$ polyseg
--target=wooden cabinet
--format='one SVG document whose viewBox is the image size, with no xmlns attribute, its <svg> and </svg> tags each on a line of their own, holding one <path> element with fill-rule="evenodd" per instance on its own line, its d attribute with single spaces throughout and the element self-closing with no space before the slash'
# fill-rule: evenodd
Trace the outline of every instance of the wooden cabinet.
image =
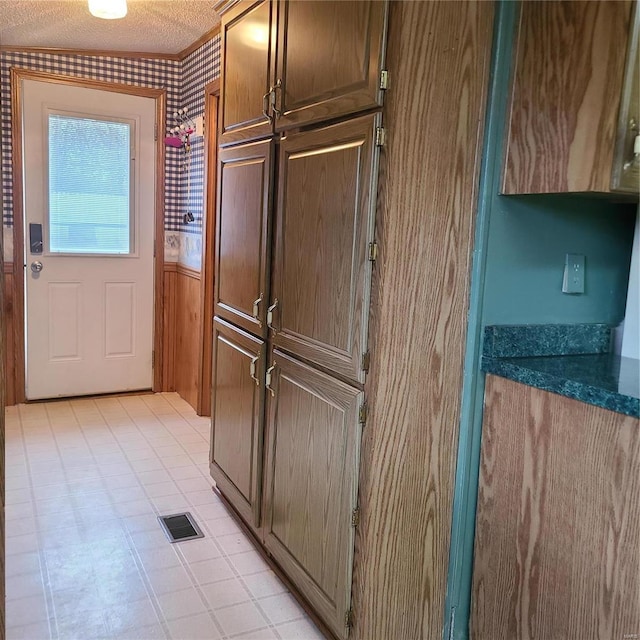
<svg viewBox="0 0 640 640">
<path fill-rule="evenodd" d="M 382 105 L 381 70 L 383 61 L 386 3 L 375 0 L 364 0 L 353 2 L 319 0 L 301 1 L 280 0 L 278 4 L 278 44 L 276 82 L 276 96 L 278 107 L 275 124 L 277 131 L 360 112 Z"/>
<path fill-rule="evenodd" d="M 215 319 L 214 324 L 212 376 L 212 430 L 210 460 L 211 474 L 220 489 L 224 493 L 247 523 L 255 527 L 259 525 L 260 509 L 263 436 L 264 380 L 266 357 L 266 347 L 264 342 L 219 319 Z"/>
<path fill-rule="evenodd" d="M 272 119 L 267 113 L 269 96 L 273 80 L 273 47 L 271 43 L 272 34 L 275 24 L 275 10 L 270 1 L 264 0 L 258 2 L 244 0 L 234 5 L 225 13 L 221 27 L 222 43 L 222 51 L 220 125 L 220 144 L 224 145 L 235 142 L 265 137 L 272 132 Z"/>
<path fill-rule="evenodd" d="M 222 145 L 269 136 L 274 131 L 280 131 L 359 113 L 382 105 L 384 91 L 381 76 L 384 54 L 387 3 L 376 0 L 342 1 L 338 0 L 272 1 L 259 2 L 218 3 L 217 7 L 222 13 L 222 85 L 220 139 Z"/>
<path fill-rule="evenodd" d="M 615 165 L 614 157 L 629 38 L 637 37 L 637 27 L 632 29 L 632 1 L 611 2 L 607 0 L 581 1 L 553 0 L 548 2 L 522 2 L 519 25 L 515 45 L 512 96 L 508 121 L 503 194 L 590 192 L 608 193 L 623 186 L 619 182 L 611 184 Z M 637 180 L 632 190 L 638 193 Z"/>
<path fill-rule="evenodd" d="M 269 216 L 271 203 L 273 142 L 267 141 L 221 149 L 219 153 L 219 186 L 216 231 L 215 286 L 214 302 L 216 314 L 259 336 L 266 336 L 266 315 L 270 244 Z"/>
<path fill-rule="evenodd" d="M 487 379 L 484 415 L 473 578 L 471 636 L 476 640 L 527 640 L 537 638 L 591 638 L 605 640 L 628 637 L 640 631 L 640 549 L 637 526 L 640 521 L 640 422 L 633 418 L 491 375 Z"/>
<path fill-rule="evenodd" d="M 273 395 L 268 397 L 268 441 L 265 459 L 265 506 L 263 522 L 263 534 L 266 547 L 305 597 L 339 638 L 346 633 L 345 616 L 350 606 L 351 576 L 354 536 L 352 525 L 352 514 L 357 502 L 359 445 L 361 428 L 358 417 L 363 395 L 361 391 L 303 364 L 276 350 L 269 362 Z"/>
<path fill-rule="evenodd" d="M 366 346 L 366 330 L 368 317 L 371 264 L 368 260 L 368 244 L 372 241 L 377 179 L 376 173 L 378 149 L 375 145 L 375 134 L 379 116 L 371 115 L 323 128 L 290 135 L 283 139 L 280 148 L 278 196 L 272 291 L 274 342 L 277 346 L 349 379 L 364 382 L 362 360 Z"/>
</svg>

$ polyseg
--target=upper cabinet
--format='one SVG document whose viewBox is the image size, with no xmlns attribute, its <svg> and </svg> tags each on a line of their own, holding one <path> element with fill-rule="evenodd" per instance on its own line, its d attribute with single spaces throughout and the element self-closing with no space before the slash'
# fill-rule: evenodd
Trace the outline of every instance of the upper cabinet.
<svg viewBox="0 0 640 640">
<path fill-rule="evenodd" d="M 252 2 L 242 0 L 238 2 L 219 2 L 215 7 L 222 15 L 222 93 L 220 144 L 225 145 L 245 140 L 253 140 L 296 127 L 335 119 L 381 106 L 386 79 L 382 78 L 387 3 L 378 0 L 338 1 L 311 0 L 299 1 L 279 0 Z"/>
<path fill-rule="evenodd" d="M 374 0 L 350 2 L 339 1 L 298 1 L 280 0 L 278 4 L 278 26 L 275 127 L 279 131 L 302 125 L 333 119 L 377 107 L 382 105 L 381 76 L 386 3 Z"/>
<path fill-rule="evenodd" d="M 637 114 L 621 115 L 629 110 L 632 94 L 633 66 L 637 59 L 637 20 L 633 19 L 634 4 L 630 1 L 612 2 L 605 0 L 572 2 L 574 1 L 522 2 L 519 25 L 514 48 L 514 66 L 512 92 L 508 123 L 503 189 L 503 194 L 526 194 L 576 192 L 610 193 L 616 191 L 638 192 L 638 180 L 619 179 L 634 165 L 633 151 L 634 125 L 638 120 Z"/>
<path fill-rule="evenodd" d="M 275 23 L 275 9 L 268 0 L 258 1 L 243 1 L 233 4 L 225 11 L 229 3 L 221 3 L 217 8 L 224 12 L 221 30 L 222 38 L 222 50 L 220 140 L 221 145 L 268 136 L 272 131 L 272 119 L 268 112 L 270 93 L 272 87 L 274 71 L 273 47 L 271 41 Z"/>
</svg>

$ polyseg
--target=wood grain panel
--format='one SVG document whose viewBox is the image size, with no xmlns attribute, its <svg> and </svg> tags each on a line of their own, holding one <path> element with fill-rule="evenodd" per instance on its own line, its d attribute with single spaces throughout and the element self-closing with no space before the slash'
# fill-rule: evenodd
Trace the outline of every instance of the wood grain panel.
<svg viewBox="0 0 640 640">
<path fill-rule="evenodd" d="M 222 57 L 221 76 L 221 100 L 220 141 L 221 145 L 264 137 L 272 132 L 271 118 L 263 113 L 263 109 L 268 108 L 262 97 L 269 92 L 272 84 L 273 66 L 271 43 L 271 34 L 274 27 L 275 13 L 269 0 L 258 1 L 245 0 L 236 4 L 223 16 L 221 53 Z"/>
<path fill-rule="evenodd" d="M 201 348 L 200 324 L 201 320 L 200 273 L 191 269 L 178 265 L 176 275 L 175 310 L 175 326 L 174 382 L 176 392 L 195 409 L 197 405 L 199 384 L 199 364 Z"/>
<path fill-rule="evenodd" d="M 361 427 L 358 421 L 358 410 L 363 395 L 361 391 L 301 363 L 276 350 L 269 362 L 275 369 L 272 384 L 275 394 L 268 397 L 268 446 L 265 458 L 265 509 L 263 534 L 266 547 L 336 635 L 343 638 L 346 634 L 345 617 L 350 601 L 353 536 L 351 513 L 356 506 L 360 435 Z"/>
<path fill-rule="evenodd" d="M 254 528 L 259 527 L 262 483 L 262 460 L 264 433 L 264 384 L 256 384 L 256 380 L 263 381 L 266 367 L 266 346 L 264 342 L 216 318 L 214 325 L 213 385 L 212 398 L 212 422 L 210 464 L 211 474 L 218 487 L 241 515 L 248 525 Z"/>
<path fill-rule="evenodd" d="M 473 579 L 472 636 L 475 640 L 531 640 L 539 638 L 594 639 L 631 638 L 640 632 L 640 549 L 637 526 L 640 521 L 640 421 L 635 419 L 491 375 L 487 376 Z"/>
<path fill-rule="evenodd" d="M 391 80 L 385 103 L 384 119 L 388 142 L 381 155 L 380 202 L 376 224 L 379 257 L 374 270 L 374 288 L 372 296 L 371 369 L 365 389 L 371 411 L 364 433 L 360 488 L 361 522 L 356 539 L 353 637 L 362 640 L 437 638 L 442 637 L 467 310 L 470 262 L 487 86 L 492 42 L 493 2 L 403 2 L 390 4 L 388 62 Z"/>
<path fill-rule="evenodd" d="M 13 263 L 4 263 L 4 273 L 2 277 L 4 284 L 4 298 L 2 306 L 4 321 L 4 326 L 3 330 L 4 336 L 4 382 L 3 387 L 5 395 L 5 406 L 16 405 L 15 379 L 16 375 L 15 341 L 15 328 L 14 326 L 15 320 L 13 300 L 13 294 L 14 288 Z"/>
<path fill-rule="evenodd" d="M 220 89 L 219 78 L 205 85 L 205 121 L 207 127 L 205 137 L 205 154 L 206 198 L 203 225 L 201 296 L 202 310 L 202 324 L 201 337 L 202 347 L 199 365 L 199 396 L 197 413 L 202 416 L 211 416 L 211 391 L 213 318 L 214 314 L 214 261 L 217 179 L 217 160 L 218 154 L 217 133 L 218 109 Z"/>
<path fill-rule="evenodd" d="M 261 337 L 266 337 L 266 311 L 268 300 L 270 241 L 270 221 L 272 182 L 272 158 L 274 146 L 272 141 L 268 141 L 220 149 L 218 206 L 216 225 L 216 268 L 214 304 L 216 314 Z M 257 301 L 257 310 L 253 305 Z"/>
<path fill-rule="evenodd" d="M 162 310 L 163 318 L 163 325 L 162 360 L 161 364 L 162 368 L 163 391 L 175 391 L 175 359 L 176 315 L 177 271 L 177 264 L 168 262 L 164 264 L 163 282 L 163 306 Z M 159 363 L 155 363 L 157 367 Z"/>
<path fill-rule="evenodd" d="M 0 314 L 0 640 L 5 640 L 5 402 L 7 381 L 6 366 L 6 347 L 7 339 L 12 333 L 7 334 L 5 323 L 6 316 L 5 312 L 5 276 L 3 272 L 0 276 Z M 3 239 L 0 233 L 0 263 L 4 265 L 2 261 L 3 251 Z M 2 200 L 2 193 L 0 187 L 0 200 Z"/>
<path fill-rule="evenodd" d="M 377 0 L 361 0 L 357 2 L 322 0 L 311 0 L 303 2 L 280 0 L 278 22 L 278 58 L 276 75 L 279 85 L 277 96 L 281 116 L 276 117 L 276 130 L 280 131 L 294 127 L 331 119 L 377 107 L 382 104 L 382 92 L 379 88 L 381 67 L 384 55 L 383 44 L 387 3 Z M 315 42 L 317 46 L 309 46 L 309 42 Z"/>
<path fill-rule="evenodd" d="M 555 0 L 547 2 L 522 2 L 517 36 L 512 99 L 509 118 L 503 189 L 504 194 L 575 192 L 608 192 L 611 188 L 611 174 L 618 113 L 623 86 L 625 60 L 632 5 L 630 1 L 611 2 L 603 0 L 569 2 Z"/>
<path fill-rule="evenodd" d="M 271 302 L 278 300 L 272 325 L 277 331 L 274 342 L 277 346 L 349 379 L 364 382 L 365 375 L 361 364 L 367 341 L 367 328 L 371 265 L 367 258 L 367 247 L 372 235 L 372 220 L 375 214 L 373 200 L 377 183 L 377 161 L 379 150 L 374 143 L 375 129 L 379 119 L 377 115 L 370 115 L 333 126 L 289 135 L 282 141 L 280 151 L 276 239 Z"/>
</svg>

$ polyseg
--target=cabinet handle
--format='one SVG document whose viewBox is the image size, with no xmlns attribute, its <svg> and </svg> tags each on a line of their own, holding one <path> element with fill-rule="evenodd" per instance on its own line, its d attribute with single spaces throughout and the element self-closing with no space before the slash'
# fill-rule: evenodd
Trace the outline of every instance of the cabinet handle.
<svg viewBox="0 0 640 640">
<path fill-rule="evenodd" d="M 276 329 L 273 325 L 273 313 L 276 308 L 278 304 L 278 299 L 276 298 L 271 306 L 268 307 L 266 317 L 267 325 L 274 333 L 278 333 Z"/>
<path fill-rule="evenodd" d="M 255 382 L 256 386 L 259 386 L 259 380 L 256 375 L 256 367 L 257 363 L 259 360 L 260 356 L 259 355 L 252 358 L 250 365 L 250 376 Z"/>
<path fill-rule="evenodd" d="M 276 93 L 277 90 L 282 90 L 282 82 L 279 78 L 274 86 L 273 85 L 272 91 L 271 106 L 276 118 L 281 118 L 282 114 L 281 110 L 276 107 L 277 96 Z"/>
<path fill-rule="evenodd" d="M 260 293 L 260 294 L 259 298 L 254 301 L 253 304 L 253 315 L 254 319 L 255 319 L 260 327 L 262 327 L 262 323 L 259 318 L 259 306 L 263 299 L 263 293 Z"/>
<path fill-rule="evenodd" d="M 273 398 L 275 396 L 275 392 L 271 385 L 273 372 L 276 367 L 275 362 L 272 366 L 267 369 L 265 379 L 265 387 L 271 394 Z"/>
<path fill-rule="evenodd" d="M 263 95 L 263 108 L 262 112 L 265 117 L 271 122 L 272 118 L 268 111 L 269 107 L 270 97 L 273 93 L 273 87 L 271 87 L 269 91 Z"/>
</svg>

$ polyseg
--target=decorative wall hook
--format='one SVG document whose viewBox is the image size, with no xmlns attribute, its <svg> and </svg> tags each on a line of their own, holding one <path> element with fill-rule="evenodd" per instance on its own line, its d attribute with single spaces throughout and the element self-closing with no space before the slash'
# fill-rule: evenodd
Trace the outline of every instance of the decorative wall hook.
<svg viewBox="0 0 640 640">
<path fill-rule="evenodd" d="M 196 132 L 196 126 L 194 120 L 187 115 L 187 108 L 184 107 L 173 113 L 175 126 L 169 130 L 169 135 L 164 138 L 164 144 L 171 147 L 183 149 L 184 153 L 183 171 L 187 172 L 187 210 L 183 217 L 183 222 L 187 224 L 194 221 L 195 217 L 191 211 L 189 211 L 191 190 L 190 176 L 191 154 L 191 144 L 190 137 Z"/>
</svg>

